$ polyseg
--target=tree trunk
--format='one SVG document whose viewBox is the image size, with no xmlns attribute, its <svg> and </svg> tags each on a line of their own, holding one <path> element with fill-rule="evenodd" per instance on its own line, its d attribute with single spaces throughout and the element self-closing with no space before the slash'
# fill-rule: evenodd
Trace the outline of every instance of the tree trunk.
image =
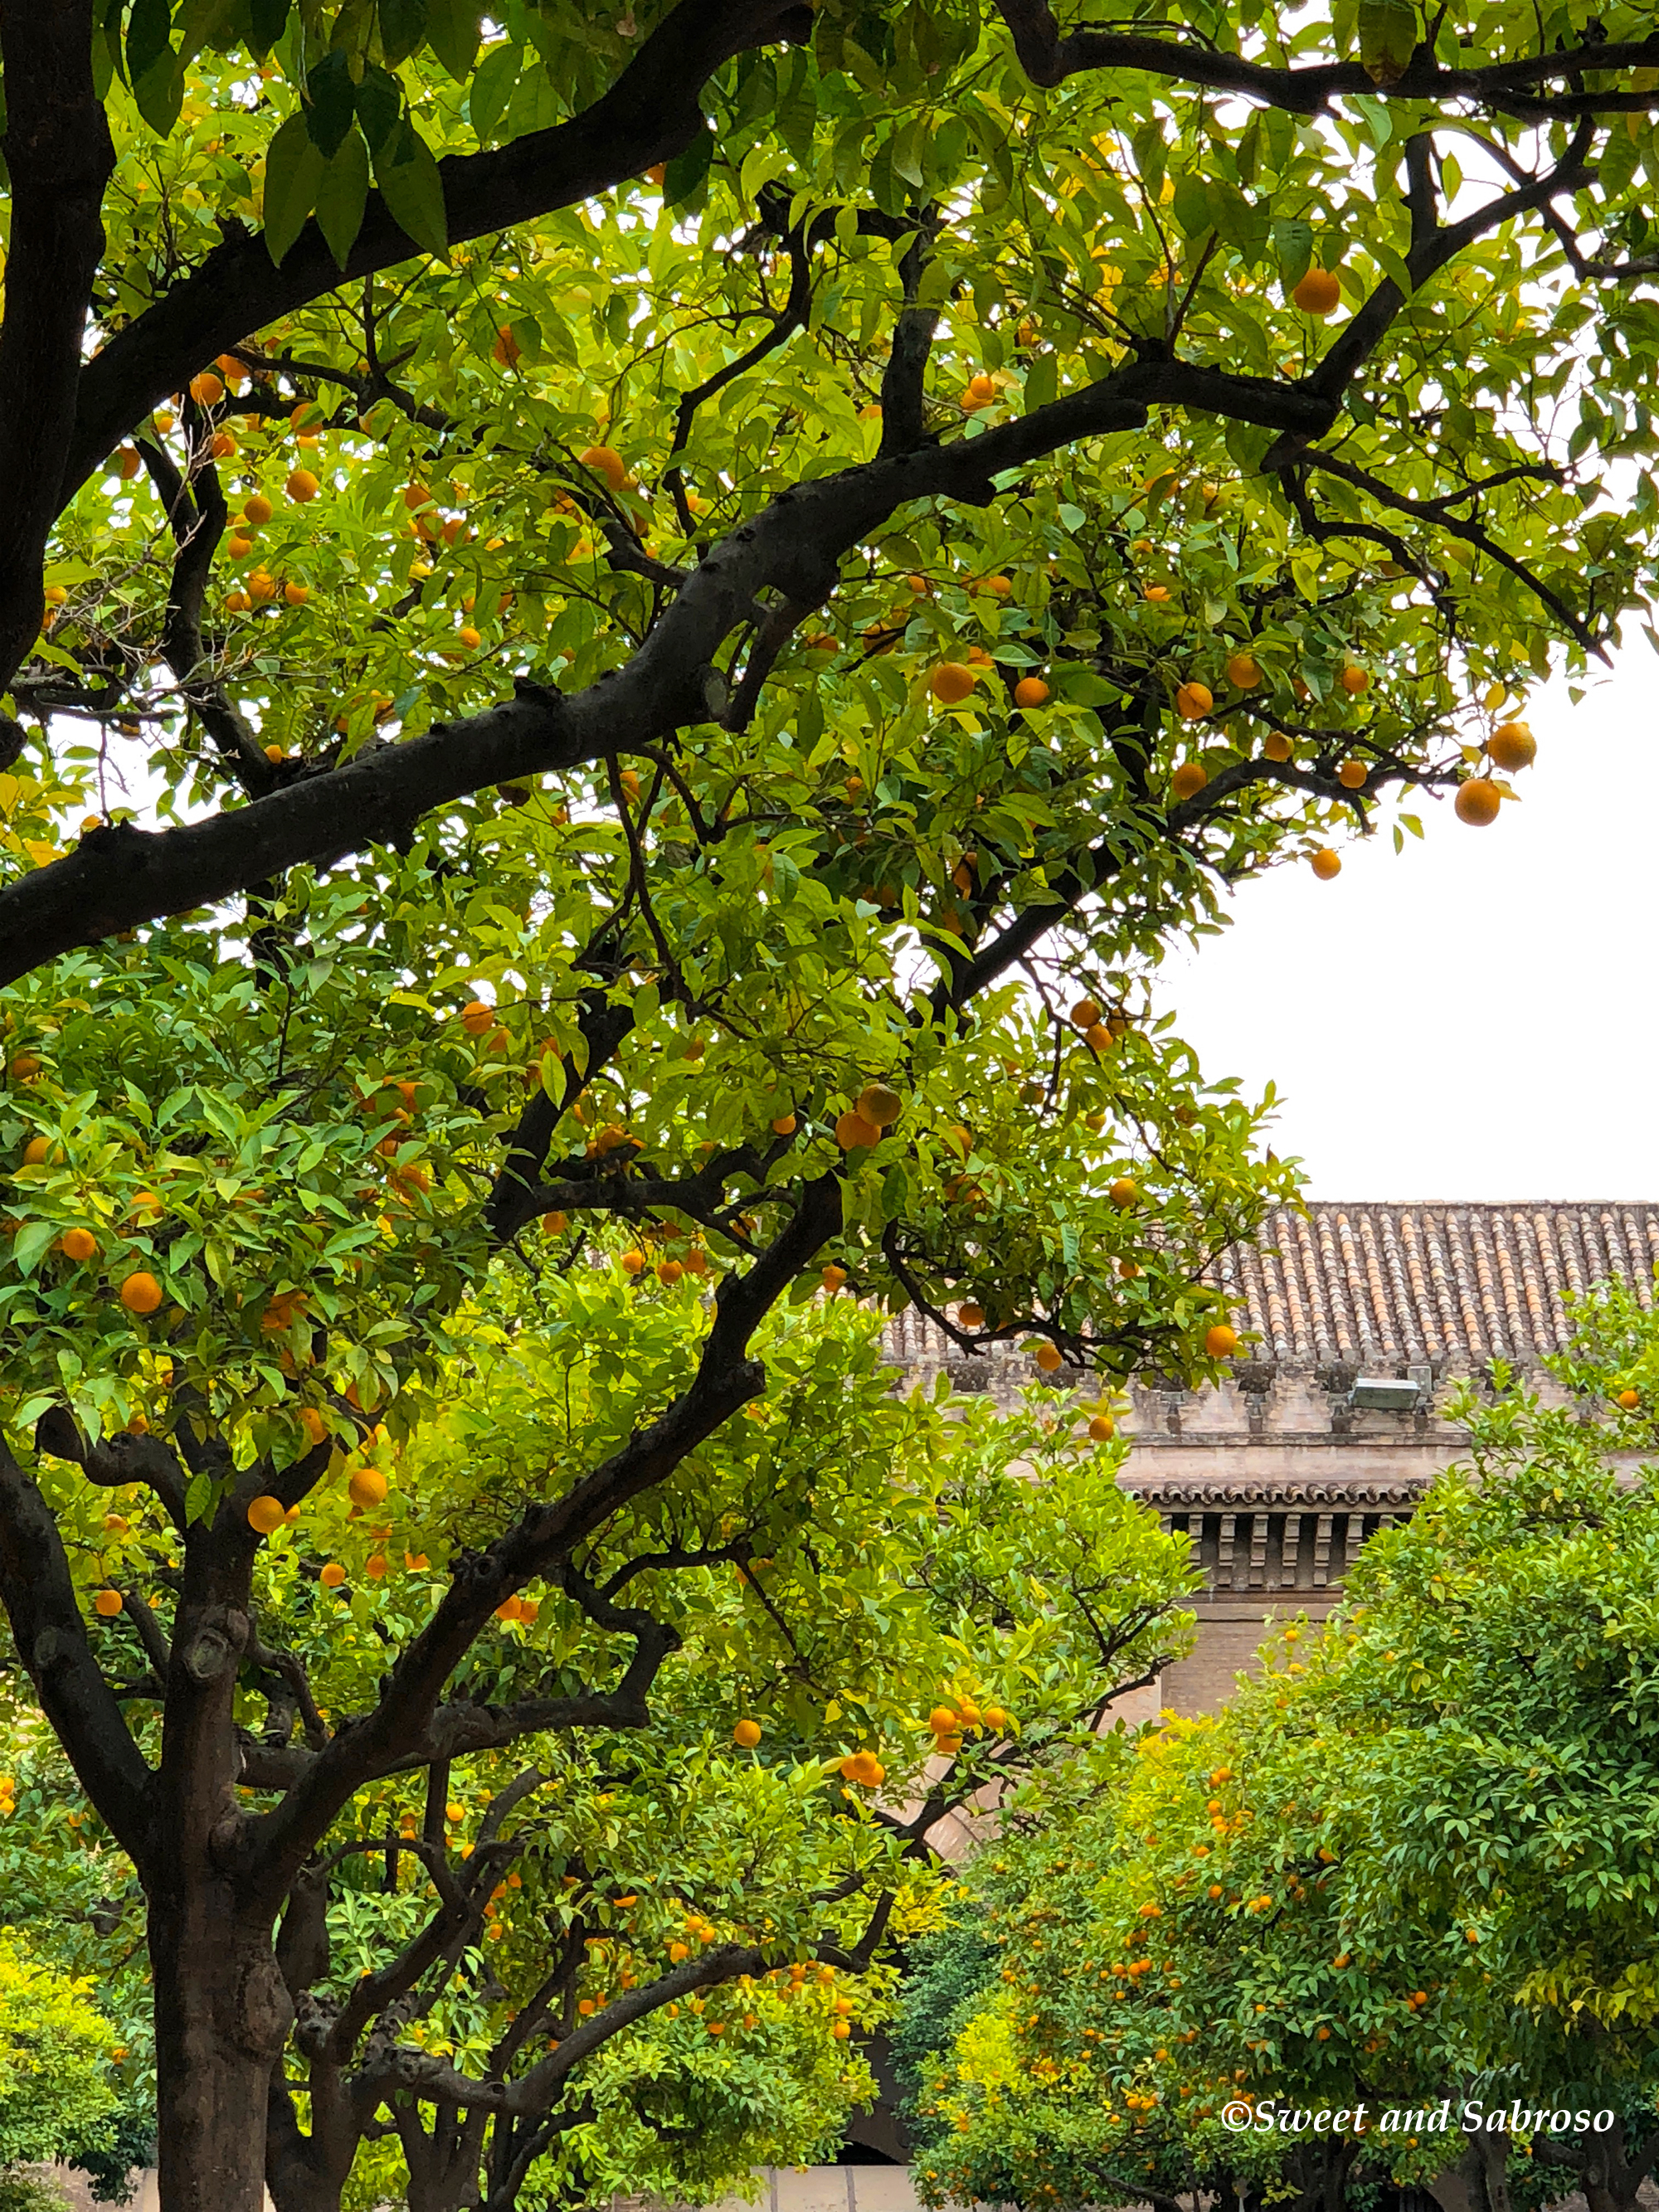
<svg viewBox="0 0 1659 2212">
<path fill-rule="evenodd" d="M 187 1884 L 151 1899 L 149 1947 L 153 1965 L 158 2089 L 158 2154 L 161 2212 L 263 2212 L 268 2094 L 273 2067 L 281 2062 L 292 2008 L 273 1955 L 270 1927 L 248 1925 L 228 1883 Z"/>
</svg>

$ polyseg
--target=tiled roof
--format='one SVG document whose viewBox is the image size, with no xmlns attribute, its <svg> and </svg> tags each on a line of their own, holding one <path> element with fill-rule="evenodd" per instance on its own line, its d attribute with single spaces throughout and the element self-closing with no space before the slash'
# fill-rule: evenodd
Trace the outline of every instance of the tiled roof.
<svg viewBox="0 0 1659 2212">
<path fill-rule="evenodd" d="M 1254 1243 L 1228 1249 L 1213 1277 L 1237 1302 L 1234 1321 L 1260 1338 L 1255 1354 L 1297 1366 L 1336 1360 L 1382 1366 L 1431 1362 L 1462 1371 L 1497 1356 L 1524 1364 L 1564 1348 L 1570 1333 L 1566 1302 L 1609 1278 L 1628 1283 L 1645 1309 L 1656 1304 L 1655 1266 L 1659 1261 L 1659 1203 L 1320 1202 L 1274 1211 Z M 888 1343 L 905 1366 L 936 1364 L 950 1350 L 933 1326 L 908 1313 L 890 1325 Z"/>
<path fill-rule="evenodd" d="M 1645 1203 L 1322 1203 L 1274 1211 L 1253 1244 L 1229 1249 L 1218 1265 L 1215 1279 L 1240 1302 L 1242 1319 L 1261 1337 L 1261 1353 L 1286 1361 L 1446 1362 L 1456 1368 L 1498 1356 L 1523 1362 L 1563 1348 L 1571 1332 L 1566 1302 L 1609 1278 L 1630 1284 L 1644 1309 L 1655 1303 L 1654 1267 L 1659 1260 L 1659 1205 Z"/>
</svg>

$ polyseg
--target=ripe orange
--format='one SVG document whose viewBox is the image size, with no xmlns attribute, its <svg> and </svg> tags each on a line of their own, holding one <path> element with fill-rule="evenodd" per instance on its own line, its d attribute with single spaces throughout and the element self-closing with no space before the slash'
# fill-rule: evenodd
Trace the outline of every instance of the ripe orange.
<svg viewBox="0 0 1659 2212">
<path fill-rule="evenodd" d="M 977 679 L 975 670 L 960 663 L 946 661 L 936 665 L 929 677 L 929 687 L 934 698 L 943 705 L 958 704 L 969 696 Z"/>
<path fill-rule="evenodd" d="M 161 1286 L 153 1273 L 140 1270 L 127 1277 L 119 1286 L 118 1297 L 124 1308 L 134 1316 L 142 1316 L 152 1314 L 161 1306 L 163 1295 Z"/>
<path fill-rule="evenodd" d="M 1335 272 L 1311 267 L 1292 290 L 1291 299 L 1295 306 L 1305 313 L 1323 318 L 1333 312 L 1339 303 L 1340 296 L 1340 281 Z"/>
<path fill-rule="evenodd" d="M 626 465 L 618 453 L 607 445 L 593 445 L 584 450 L 579 457 L 580 465 L 593 471 L 605 477 L 614 493 L 623 489 L 627 475 Z"/>
<path fill-rule="evenodd" d="M 363 1510 L 384 1503 L 388 1493 L 387 1479 L 379 1468 L 368 1465 L 358 1465 L 351 1474 L 347 1486 L 350 1502 Z"/>
<path fill-rule="evenodd" d="M 191 379 L 188 386 L 190 396 L 200 405 L 213 406 L 223 397 L 224 386 L 221 378 L 211 371 L 203 371 Z"/>
<path fill-rule="evenodd" d="M 273 510 L 272 502 L 261 492 L 256 491 L 247 495 L 243 503 L 244 522 L 258 527 L 270 521 Z"/>
<path fill-rule="evenodd" d="M 1228 680 L 1234 687 L 1242 690 L 1249 690 L 1257 687 L 1262 680 L 1260 665 L 1253 655 L 1247 652 L 1241 651 L 1230 656 L 1224 667 Z"/>
<path fill-rule="evenodd" d="M 1170 592 L 1168 587 L 1160 585 L 1145 586 L 1143 596 L 1146 601 L 1155 604 L 1164 604 L 1170 599 Z"/>
<path fill-rule="evenodd" d="M 1213 706 L 1213 696 L 1208 687 L 1195 679 L 1183 683 L 1176 691 L 1175 702 L 1179 713 L 1185 719 L 1196 720 L 1209 713 Z"/>
<path fill-rule="evenodd" d="M 1176 800 L 1182 801 L 1193 798 L 1204 788 L 1208 781 L 1208 772 L 1200 762 L 1188 761 L 1177 767 L 1171 778 L 1171 789 Z"/>
<path fill-rule="evenodd" d="M 49 1150 L 48 1140 L 43 1136 L 37 1136 L 27 1142 L 22 1153 L 22 1165 L 31 1165 L 43 1164 L 46 1161 Z"/>
<path fill-rule="evenodd" d="M 1362 788 L 1367 781 L 1368 769 L 1364 762 L 1357 758 L 1350 758 L 1343 763 L 1337 771 L 1339 781 L 1346 788 L 1356 790 Z"/>
<path fill-rule="evenodd" d="M 246 580 L 247 593 L 255 604 L 267 604 L 276 596 L 278 587 L 276 579 L 262 567 L 251 572 Z"/>
<path fill-rule="evenodd" d="M 878 1082 L 872 1082 L 865 1086 L 856 1100 L 854 1110 L 865 1119 L 883 1128 L 890 1126 L 898 1119 L 902 1109 L 902 1100 L 896 1091 Z"/>
<path fill-rule="evenodd" d="M 1620 1407 L 1627 1411 L 1636 1411 L 1641 1404 L 1639 1394 L 1634 1389 L 1627 1388 L 1618 1394 L 1616 1401 Z"/>
<path fill-rule="evenodd" d="M 542 1225 L 544 1232 L 550 1235 L 560 1235 L 565 1233 L 568 1226 L 568 1216 L 562 1210 L 551 1210 L 542 1216 Z"/>
<path fill-rule="evenodd" d="M 630 1276 L 637 1276 L 643 1271 L 647 1264 L 645 1255 L 637 1249 L 629 1249 L 621 1255 L 619 1263 L 623 1272 Z"/>
<path fill-rule="evenodd" d="M 322 1443 L 329 1432 L 326 1422 L 319 1409 L 307 1406 L 300 1409 L 297 1417 L 299 1424 L 308 1442 L 314 1446 Z"/>
<path fill-rule="evenodd" d="M 492 358 L 500 365 L 509 368 L 517 367 L 520 356 L 520 348 L 509 325 L 502 325 L 498 328 L 492 348 Z"/>
<path fill-rule="evenodd" d="M 338 1562 L 330 1561 L 322 1567 L 319 1575 L 319 1581 L 323 1587 L 331 1589 L 339 1588 L 344 1582 L 346 1578 L 345 1568 Z"/>
<path fill-rule="evenodd" d="M 1269 760 L 1281 763 L 1288 761 L 1293 757 L 1293 741 L 1283 732 L 1274 730 L 1268 732 L 1263 741 L 1263 752 Z"/>
<path fill-rule="evenodd" d="M 821 1281 L 823 1288 L 832 1295 L 836 1294 L 847 1281 L 847 1270 L 836 1264 L 830 1262 L 821 1269 Z"/>
<path fill-rule="evenodd" d="M 459 641 L 463 647 L 469 651 L 476 651 L 482 642 L 481 635 L 477 629 L 470 625 L 463 625 L 458 632 Z"/>
<path fill-rule="evenodd" d="M 1494 765 L 1504 772 L 1513 773 L 1531 765 L 1536 756 L 1536 743 L 1528 726 L 1523 722 L 1510 720 L 1499 725 L 1495 728 L 1488 743 L 1488 753 Z"/>
<path fill-rule="evenodd" d="M 1351 696 L 1358 696 L 1370 688 L 1372 679 L 1370 672 L 1360 666 L 1350 663 L 1341 670 L 1339 680 L 1343 689 Z"/>
<path fill-rule="evenodd" d="M 234 457 L 239 450 L 235 438 L 227 432 L 222 431 L 215 434 L 211 441 L 210 451 L 213 459 L 221 460 Z"/>
<path fill-rule="evenodd" d="M 1316 878 L 1322 881 L 1332 880 L 1340 873 L 1342 863 L 1340 855 L 1332 848 L 1321 848 L 1313 853 L 1310 858 L 1310 865 Z"/>
<path fill-rule="evenodd" d="M 119 1592 L 110 1588 L 99 1590 L 94 1599 L 94 1609 L 100 1616 L 108 1619 L 118 1615 L 124 1608 L 124 1601 Z"/>
<path fill-rule="evenodd" d="M 1115 1419 L 1109 1414 L 1101 1413 L 1092 1417 L 1089 1422 L 1088 1433 L 1092 1441 L 1102 1442 L 1110 1440 L 1115 1433 Z"/>
<path fill-rule="evenodd" d="M 659 188 L 665 183 L 666 163 L 659 162 L 650 166 L 645 173 L 647 179 L 653 185 Z"/>
<path fill-rule="evenodd" d="M 1054 1373 L 1063 1364 L 1063 1355 L 1058 1347 L 1046 1341 L 1036 1346 L 1034 1354 L 1035 1363 L 1042 1373 Z"/>
<path fill-rule="evenodd" d="M 985 1317 L 982 1307 L 975 1302 L 963 1303 L 958 1309 L 957 1320 L 958 1325 L 964 1329 L 975 1330 L 982 1327 Z"/>
<path fill-rule="evenodd" d="M 1465 781 L 1458 788 L 1455 801 L 1455 811 L 1459 819 L 1472 826 L 1487 826 L 1497 817 L 1501 803 L 1501 793 L 1488 778 L 1476 777 Z"/>
<path fill-rule="evenodd" d="M 1105 1053 L 1110 1049 L 1115 1041 L 1115 1033 L 1104 1022 L 1098 1022 L 1091 1024 L 1082 1032 L 1084 1041 L 1097 1053 Z"/>
<path fill-rule="evenodd" d="M 130 481 L 136 477 L 142 465 L 139 452 L 135 446 L 125 446 L 119 449 L 116 459 L 117 471 L 123 480 Z"/>
<path fill-rule="evenodd" d="M 668 1286 L 672 1286 L 681 1279 L 684 1273 L 683 1263 L 676 1259 L 670 1258 L 664 1261 L 658 1267 L 657 1273 L 659 1281 Z"/>
<path fill-rule="evenodd" d="M 770 1125 L 774 1133 L 786 1137 L 794 1134 L 798 1125 L 797 1116 L 793 1113 L 773 1118 Z"/>
<path fill-rule="evenodd" d="M 1044 680 L 1036 677 L 1026 677 L 1017 682 L 1013 695 L 1016 706 L 1023 709 L 1033 708 L 1045 704 L 1050 695 L 1049 687 Z"/>
<path fill-rule="evenodd" d="M 14 1056 L 9 1063 L 9 1072 L 13 1078 L 21 1082 L 33 1081 L 40 1073 L 42 1063 L 38 1056 L 31 1053 L 21 1053 Z"/>
<path fill-rule="evenodd" d="M 280 1500 L 270 1494 L 262 1494 L 251 1501 L 246 1510 L 246 1516 L 250 1526 L 261 1534 L 269 1534 L 283 1524 L 286 1518 L 286 1510 Z"/>
<path fill-rule="evenodd" d="M 1115 1180 L 1109 1187 L 1108 1195 L 1111 1203 L 1121 1210 L 1129 1210 L 1138 1203 L 1139 1196 L 1139 1187 L 1133 1178 L 1125 1176 Z"/>
<path fill-rule="evenodd" d="M 835 1134 L 837 1142 L 844 1152 L 872 1147 L 881 1140 L 882 1128 L 855 1109 L 850 1109 L 839 1115 L 835 1125 Z"/>
<path fill-rule="evenodd" d="M 964 411 L 972 411 L 994 403 L 997 396 L 997 388 L 994 380 L 989 375 L 980 374 L 971 379 L 964 391 L 960 403 Z"/>
<path fill-rule="evenodd" d="M 300 503 L 308 502 L 316 496 L 319 487 L 319 478 L 309 470 L 300 466 L 291 472 L 286 481 L 285 488 L 289 498 Z"/>
<path fill-rule="evenodd" d="M 733 1741 L 742 1748 L 754 1748 L 760 1741 L 763 1731 L 761 1724 L 750 1717 L 738 1720 L 732 1730 Z"/>
<path fill-rule="evenodd" d="M 61 1249 L 67 1259 L 78 1263 L 90 1259 L 97 1250 L 97 1242 L 93 1234 L 85 1227 L 75 1227 L 65 1232 L 59 1241 Z"/>
<path fill-rule="evenodd" d="M 495 1009 L 487 1002 L 477 999 L 463 1008 L 460 1018 L 463 1027 L 469 1035 L 476 1037 L 483 1035 L 493 1026 L 495 1018 Z"/>
<path fill-rule="evenodd" d="M 296 606 L 305 604 L 310 596 L 309 586 L 291 580 L 284 583 L 283 589 L 284 599 L 289 605 Z"/>
<path fill-rule="evenodd" d="M 1207 1331 L 1205 1340 L 1205 1351 L 1212 1358 L 1219 1359 L 1230 1358 L 1237 1352 L 1239 1342 L 1236 1331 L 1228 1324 L 1216 1324 Z"/>
<path fill-rule="evenodd" d="M 1069 1018 L 1073 1024 L 1081 1030 L 1085 1030 L 1097 1024 L 1101 1020 L 1102 1008 L 1093 998 L 1085 996 L 1074 1004 L 1070 1011 Z"/>
</svg>

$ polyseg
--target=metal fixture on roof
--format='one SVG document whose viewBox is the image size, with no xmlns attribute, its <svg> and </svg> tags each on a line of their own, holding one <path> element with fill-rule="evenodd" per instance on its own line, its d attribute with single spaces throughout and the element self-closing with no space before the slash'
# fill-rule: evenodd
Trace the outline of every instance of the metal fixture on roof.
<svg viewBox="0 0 1659 2212">
<path fill-rule="evenodd" d="M 1420 1384 L 1411 1377 L 1367 1376 L 1362 1374 L 1357 1378 L 1348 1395 L 1348 1402 L 1354 1409 L 1398 1412 L 1415 1412 L 1422 1399 Z"/>
</svg>

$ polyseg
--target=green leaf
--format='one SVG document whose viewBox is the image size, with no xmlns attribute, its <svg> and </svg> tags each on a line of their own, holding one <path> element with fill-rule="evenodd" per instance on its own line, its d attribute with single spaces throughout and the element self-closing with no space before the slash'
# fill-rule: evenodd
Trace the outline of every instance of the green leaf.
<svg viewBox="0 0 1659 2212">
<path fill-rule="evenodd" d="M 1358 20 L 1361 63 L 1374 82 L 1385 88 L 1397 82 L 1408 66 L 1419 39 L 1417 10 L 1409 0 L 1360 0 Z"/>
<path fill-rule="evenodd" d="M 427 32 L 427 0 L 380 0 L 378 20 L 383 52 L 387 66 L 395 67 L 416 50 Z"/>
<path fill-rule="evenodd" d="M 426 41 L 446 70 L 459 81 L 465 81 L 471 71 L 480 44 L 481 10 L 474 0 L 426 0 Z"/>
<path fill-rule="evenodd" d="M 1028 414 L 1052 403 L 1058 394 L 1059 357 L 1051 351 L 1039 355 L 1031 363 L 1026 374 L 1024 388 L 1024 407 Z"/>
<path fill-rule="evenodd" d="M 264 234 L 273 263 L 278 265 L 298 236 L 312 210 L 325 166 L 324 157 L 311 137 L 303 113 L 289 117 L 272 138 L 267 158 L 263 207 Z"/>
<path fill-rule="evenodd" d="M 134 0 L 125 37 L 125 59 L 129 79 L 136 87 L 159 63 L 173 59 L 170 40 L 171 11 L 167 0 Z"/>
<path fill-rule="evenodd" d="M 58 1231 L 54 1224 L 42 1221 L 27 1222 L 18 1233 L 12 1245 L 13 1261 L 20 1273 L 25 1275 L 32 1274 L 43 1254 L 50 1248 Z"/>
<path fill-rule="evenodd" d="M 353 128 L 329 163 L 316 193 L 316 217 L 335 259 L 343 270 L 362 222 L 370 181 L 370 163 L 368 148 L 361 133 Z"/>
<path fill-rule="evenodd" d="M 392 143 L 404 119 L 403 94 L 397 79 L 387 71 L 372 64 L 366 68 L 355 92 L 357 122 L 370 148 L 377 149 Z"/>
<path fill-rule="evenodd" d="M 247 41 L 250 50 L 257 58 L 263 58 L 282 35 L 286 26 L 292 0 L 250 0 Z"/>
<path fill-rule="evenodd" d="M 688 148 L 667 164 L 663 191 L 665 204 L 672 207 L 685 203 L 700 189 L 711 167 L 714 149 L 714 135 L 705 125 L 698 130 Z"/>
<path fill-rule="evenodd" d="M 1297 218 L 1279 218 L 1272 223 L 1273 248 L 1279 264 L 1282 281 L 1287 289 L 1297 283 L 1311 266 L 1314 234 L 1310 224 Z"/>
<path fill-rule="evenodd" d="M 406 121 L 395 143 L 395 158 L 388 161 L 378 149 L 374 159 L 374 179 L 395 221 L 416 245 L 441 258 L 447 252 L 447 215 L 441 174 L 435 159 L 410 122 Z"/>
<path fill-rule="evenodd" d="M 350 132 L 355 115 L 356 93 L 346 52 L 338 47 L 325 54 L 307 75 L 304 110 L 309 136 L 325 159 L 332 159 Z"/>
<path fill-rule="evenodd" d="M 523 67 L 523 49 L 510 42 L 494 48 L 481 63 L 474 76 L 467 102 L 468 116 L 475 133 L 482 143 L 491 139 Z"/>
</svg>

